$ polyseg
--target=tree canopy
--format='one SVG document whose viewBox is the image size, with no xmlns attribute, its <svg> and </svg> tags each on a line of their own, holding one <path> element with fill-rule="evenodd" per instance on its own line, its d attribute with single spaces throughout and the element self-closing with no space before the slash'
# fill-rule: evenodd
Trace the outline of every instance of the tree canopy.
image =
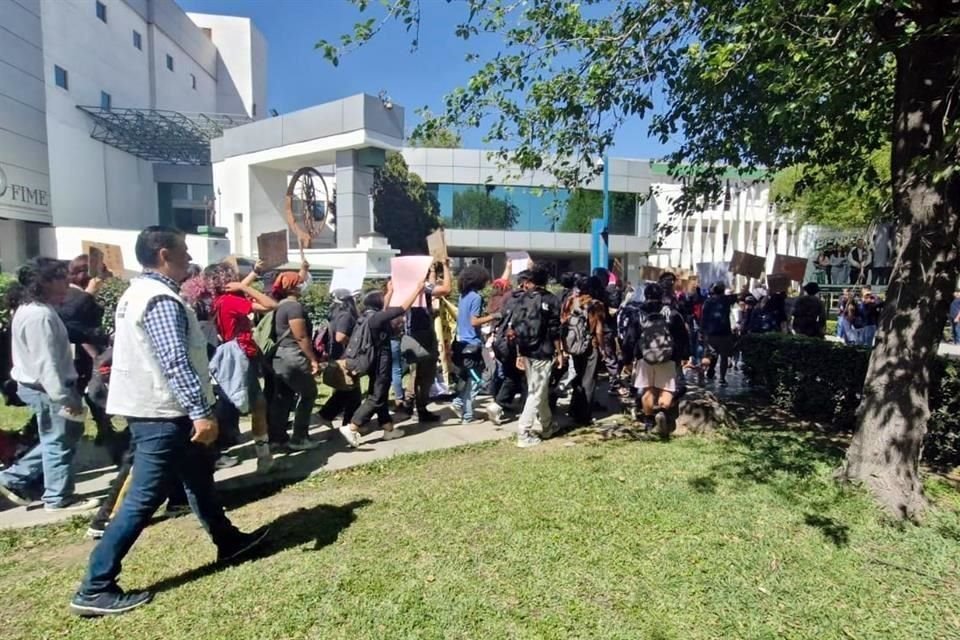
<svg viewBox="0 0 960 640">
<path fill-rule="evenodd" d="M 582 189 L 577 189 L 572 191 L 566 206 L 566 213 L 559 226 L 558 231 L 576 233 L 589 233 L 592 219 L 602 217 L 603 201 L 603 195 L 601 191 Z M 635 194 L 612 192 L 610 196 L 611 217 L 610 222 L 610 233 L 633 234 L 636 228 L 637 198 Z"/>
<path fill-rule="evenodd" d="M 453 197 L 453 209 L 451 223 L 452 228 L 511 230 L 519 221 L 519 212 L 516 206 L 507 200 L 492 195 L 479 190 L 469 190 L 455 193 Z"/>
<path fill-rule="evenodd" d="M 436 148 L 462 148 L 462 139 L 460 134 L 454 129 L 444 126 L 436 126 L 428 129 L 420 128 L 415 129 L 407 138 L 407 143 L 411 146 L 415 147 Z M 429 111 L 424 111 L 420 114 L 427 119 L 433 118 Z"/>
<path fill-rule="evenodd" d="M 426 237 L 440 226 L 439 204 L 418 175 L 410 172 L 404 158 L 399 153 L 389 153 L 383 167 L 376 171 L 374 186 L 374 216 L 375 230 L 385 236 L 393 248 L 400 250 L 402 254 L 417 254 L 427 252 Z"/>
</svg>

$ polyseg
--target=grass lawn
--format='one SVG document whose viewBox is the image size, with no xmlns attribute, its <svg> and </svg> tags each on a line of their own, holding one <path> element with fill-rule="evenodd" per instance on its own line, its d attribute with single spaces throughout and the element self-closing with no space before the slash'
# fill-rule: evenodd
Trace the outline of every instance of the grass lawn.
<svg viewBox="0 0 960 640">
<path fill-rule="evenodd" d="M 842 450 L 826 438 L 792 432 L 745 429 L 727 439 L 687 439 L 670 442 L 554 442 L 530 451 L 501 443 L 403 458 L 245 495 L 227 494 L 233 519 L 246 528 L 274 522 L 273 543 L 261 558 L 220 570 L 205 566 L 215 554 L 195 519 L 189 517 L 149 527 L 125 564 L 124 587 L 157 589 L 155 603 L 124 617 L 89 621 L 70 617 L 66 604 L 80 578 L 92 543 L 82 540 L 83 522 L 24 532 L 0 532 L 0 625 L 4 638 L 485 638 L 959 638 L 960 626 L 960 496 L 945 484 L 930 484 L 935 503 L 924 526 L 896 526 L 883 521 L 865 496 L 838 488 L 829 478 Z"/>
</svg>

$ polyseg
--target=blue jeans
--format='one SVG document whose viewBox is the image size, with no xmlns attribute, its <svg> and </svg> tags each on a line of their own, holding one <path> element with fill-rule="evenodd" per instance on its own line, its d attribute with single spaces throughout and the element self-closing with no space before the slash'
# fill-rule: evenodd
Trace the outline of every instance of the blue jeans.
<svg viewBox="0 0 960 640">
<path fill-rule="evenodd" d="M 952 330 L 953 340 L 954 344 L 960 344 L 960 323 L 953 323 Z"/>
<path fill-rule="evenodd" d="M 31 409 L 36 416 L 39 432 L 39 443 L 7 469 L 0 473 L 0 483 L 19 494 L 27 496 L 35 495 L 37 485 L 43 483 L 42 501 L 49 506 L 58 506 L 74 495 L 74 470 L 73 466 L 76 449 L 84 429 L 83 423 L 67 420 L 58 414 L 62 406 L 55 403 L 42 391 L 18 385 L 18 395 Z"/>
<path fill-rule="evenodd" d="M 459 396 L 453 400 L 453 404 L 462 411 L 464 421 L 471 421 L 473 418 L 473 413 L 474 403 L 478 395 L 481 384 L 480 380 L 475 379 L 472 375 L 468 374 L 466 379 L 461 384 L 461 390 Z"/>
<path fill-rule="evenodd" d="M 874 344 L 874 342 L 877 331 L 877 325 L 869 325 L 863 327 L 862 340 L 862 344 L 871 348 Z"/>
<path fill-rule="evenodd" d="M 190 442 L 192 423 L 186 418 L 169 421 L 146 422 L 132 421 L 130 427 L 135 456 L 130 485 L 118 511 L 90 556 L 89 567 L 80 590 L 86 596 L 118 590 L 116 579 L 120 572 L 122 561 L 149 522 L 154 513 L 167 497 L 174 482 L 183 482 L 190 507 L 217 546 L 229 545 L 237 539 L 239 532 L 228 519 L 216 497 L 214 487 L 212 449 Z"/>
<path fill-rule="evenodd" d="M 402 383 L 403 371 L 403 358 L 401 353 L 400 338 L 391 338 L 392 372 L 391 384 L 396 402 L 403 402 L 405 395 Z"/>
</svg>

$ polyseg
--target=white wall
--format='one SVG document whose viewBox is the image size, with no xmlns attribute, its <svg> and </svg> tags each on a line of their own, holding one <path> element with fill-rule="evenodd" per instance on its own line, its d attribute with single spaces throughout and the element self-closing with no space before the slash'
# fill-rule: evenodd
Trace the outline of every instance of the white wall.
<svg viewBox="0 0 960 640">
<path fill-rule="evenodd" d="M 47 156 L 43 52 L 42 47 L 41 4 L 39 0 L 0 0 L 0 217 L 41 222 L 50 222 L 50 186 Z M 16 260 L 5 245 L 0 251 L 0 259 L 9 262 Z"/>
<path fill-rule="evenodd" d="M 217 111 L 224 113 L 245 113 L 250 116 L 259 118 L 266 115 L 266 41 L 249 18 L 192 13 L 187 16 L 200 28 L 210 29 L 210 37 L 219 52 L 217 71 L 218 82 L 217 93 Z"/>
<path fill-rule="evenodd" d="M 193 113 L 204 112 L 217 112 L 217 84 L 216 77 L 205 69 L 175 42 L 154 25 L 150 25 L 153 32 L 155 88 L 155 108 Z M 174 70 L 170 71 L 166 65 L 167 53 L 174 58 Z M 197 78 L 197 90 L 192 89 L 191 73 Z"/>
</svg>

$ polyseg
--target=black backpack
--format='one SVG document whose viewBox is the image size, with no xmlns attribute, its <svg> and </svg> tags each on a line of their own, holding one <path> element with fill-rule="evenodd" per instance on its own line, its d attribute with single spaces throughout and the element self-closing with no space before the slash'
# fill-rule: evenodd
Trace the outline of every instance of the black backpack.
<svg viewBox="0 0 960 640">
<path fill-rule="evenodd" d="M 371 370 L 376 352 L 373 333 L 369 325 L 369 319 L 375 312 L 367 311 L 361 315 L 351 335 L 343 355 L 347 370 L 354 375 L 365 375 Z"/>
<path fill-rule="evenodd" d="M 617 317 L 617 331 L 623 353 L 633 358 L 640 357 L 638 349 L 640 334 L 640 325 L 641 303 L 632 301 L 629 302 L 620 309 Z"/>
<path fill-rule="evenodd" d="M 518 348 L 531 350 L 535 349 L 541 344 L 544 333 L 544 325 L 542 317 L 543 293 L 535 290 L 523 294 L 515 303 L 511 310 L 511 316 L 510 325 Z"/>
<path fill-rule="evenodd" d="M 660 364 L 673 361 L 674 355 L 674 341 L 669 324 L 672 310 L 664 304 L 659 311 L 643 313 L 640 319 L 640 332 L 639 347 L 640 357 L 649 364 Z"/>
</svg>

